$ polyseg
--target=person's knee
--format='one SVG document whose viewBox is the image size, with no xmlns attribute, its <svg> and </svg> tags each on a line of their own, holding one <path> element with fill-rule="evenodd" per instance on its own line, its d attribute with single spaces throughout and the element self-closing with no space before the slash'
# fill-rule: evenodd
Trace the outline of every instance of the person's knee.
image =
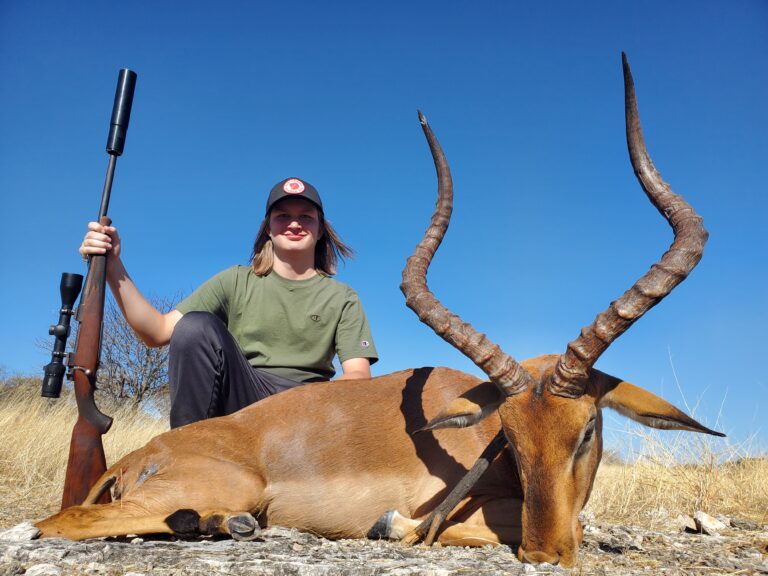
<svg viewBox="0 0 768 576">
<path fill-rule="evenodd" d="M 184 314 L 177 323 L 173 331 L 170 342 L 172 348 L 186 347 L 190 345 L 199 344 L 208 340 L 211 336 L 216 334 L 223 328 L 223 324 L 220 319 L 211 313 L 199 311 L 195 311 Z"/>
</svg>

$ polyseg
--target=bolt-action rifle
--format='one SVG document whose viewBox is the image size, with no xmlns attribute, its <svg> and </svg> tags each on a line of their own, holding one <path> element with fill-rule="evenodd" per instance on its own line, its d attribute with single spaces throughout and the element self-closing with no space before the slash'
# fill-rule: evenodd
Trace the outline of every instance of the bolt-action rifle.
<svg viewBox="0 0 768 576">
<path fill-rule="evenodd" d="M 95 404 L 94 395 L 96 388 L 100 354 L 106 283 L 106 255 L 91 255 L 88 260 L 88 270 L 83 294 L 76 312 L 72 309 L 83 285 L 83 275 L 63 272 L 60 287 L 62 305 L 58 324 L 50 327 L 49 332 L 55 339 L 51 362 L 45 366 L 41 393 L 43 397 L 59 398 L 64 375 L 73 380 L 78 412 L 78 418 L 73 429 L 62 500 L 62 509 L 81 504 L 96 481 L 106 471 L 106 461 L 101 436 L 108 431 L 112 423 L 112 418 L 102 413 Z M 137 74 L 127 69 L 121 69 L 119 74 L 106 150 L 109 155 L 109 160 L 98 219 L 101 224 L 107 226 L 111 224 L 107 213 L 117 157 L 123 153 L 130 116 Z M 80 325 L 73 353 L 66 354 L 66 344 L 70 331 L 70 319 L 73 314 Z M 107 491 L 99 501 L 109 503 L 110 497 Z"/>
</svg>

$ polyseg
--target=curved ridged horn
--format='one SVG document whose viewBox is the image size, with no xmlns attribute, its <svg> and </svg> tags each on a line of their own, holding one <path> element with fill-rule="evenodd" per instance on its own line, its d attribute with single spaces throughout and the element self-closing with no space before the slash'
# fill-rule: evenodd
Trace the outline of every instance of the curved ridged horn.
<svg viewBox="0 0 768 576">
<path fill-rule="evenodd" d="M 451 312 L 440 303 L 427 287 L 426 276 L 429 265 L 447 230 L 453 206 L 453 187 L 449 166 L 442 150 L 423 114 L 419 111 L 419 118 L 434 160 L 438 181 L 438 199 L 431 223 L 424 236 L 407 262 L 403 272 L 403 281 L 400 287 L 406 298 L 406 303 L 418 316 L 421 321 L 429 326 L 440 336 L 468 357 L 507 395 L 519 393 L 531 383 L 531 377 L 517 362 L 470 325 Z"/>
<path fill-rule="evenodd" d="M 633 81 L 626 55 L 622 53 L 625 88 L 625 108 L 627 141 L 631 163 L 638 180 L 650 200 L 672 227 L 675 238 L 669 249 L 656 264 L 626 292 L 603 312 L 596 317 L 592 324 L 584 328 L 578 338 L 568 344 L 567 351 L 559 358 L 549 385 L 550 392 L 562 396 L 575 397 L 583 394 L 589 370 L 608 346 L 646 312 L 657 304 L 684 280 L 701 259 L 708 234 L 703 226 L 702 219 L 682 197 L 674 193 L 657 172 L 647 152 L 640 124 Z"/>
</svg>

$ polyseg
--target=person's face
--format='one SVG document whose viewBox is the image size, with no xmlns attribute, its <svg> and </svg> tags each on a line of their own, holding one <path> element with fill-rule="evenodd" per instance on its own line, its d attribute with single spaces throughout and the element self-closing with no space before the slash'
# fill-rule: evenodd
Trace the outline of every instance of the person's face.
<svg viewBox="0 0 768 576">
<path fill-rule="evenodd" d="M 276 250 L 289 251 L 314 251 L 315 246 L 321 235 L 320 226 L 320 217 L 318 209 L 309 201 L 298 198 L 288 198 L 280 201 L 272 209 L 269 216 L 269 235 Z"/>
</svg>

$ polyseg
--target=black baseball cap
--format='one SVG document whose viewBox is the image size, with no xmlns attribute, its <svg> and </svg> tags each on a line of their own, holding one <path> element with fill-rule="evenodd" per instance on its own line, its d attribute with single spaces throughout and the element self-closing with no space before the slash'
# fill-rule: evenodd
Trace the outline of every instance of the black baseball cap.
<svg viewBox="0 0 768 576">
<path fill-rule="evenodd" d="M 271 189 L 266 206 L 266 213 L 268 214 L 274 204 L 283 199 L 289 197 L 306 199 L 311 202 L 322 212 L 323 210 L 322 202 L 316 188 L 304 180 L 294 177 L 290 177 L 279 182 Z"/>
</svg>

